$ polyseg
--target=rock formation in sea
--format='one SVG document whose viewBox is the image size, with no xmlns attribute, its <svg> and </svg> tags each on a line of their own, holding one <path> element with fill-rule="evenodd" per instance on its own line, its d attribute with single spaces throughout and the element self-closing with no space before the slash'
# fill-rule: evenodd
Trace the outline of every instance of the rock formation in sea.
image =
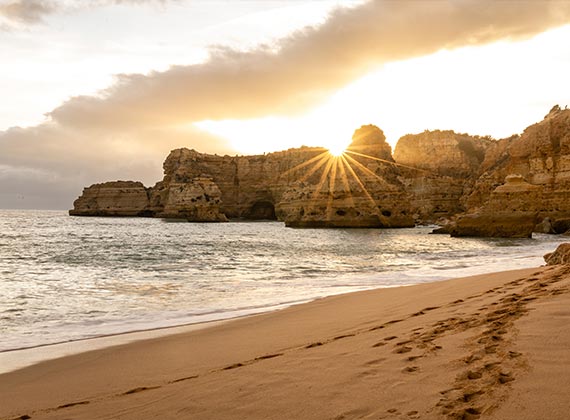
<svg viewBox="0 0 570 420">
<path fill-rule="evenodd" d="M 507 237 L 531 237 L 536 224 L 537 214 L 534 210 L 537 200 L 540 200 L 541 190 L 539 186 L 530 184 L 524 180 L 523 176 L 519 174 L 513 174 L 506 177 L 504 184 L 496 187 L 482 207 L 457 218 L 455 225 L 451 229 L 451 236 Z"/>
<path fill-rule="evenodd" d="M 230 218 L 282 220 L 289 226 L 311 227 L 406 227 L 418 223 L 451 222 L 446 229 L 455 235 L 527 237 L 532 230 L 564 232 L 570 229 L 570 111 L 556 106 L 546 116 L 544 120 L 527 128 L 522 134 L 499 140 L 438 130 L 403 136 L 398 142 L 393 155 L 381 129 L 370 124 L 355 131 L 352 143 L 343 155 L 334 158 L 325 148 L 304 147 L 256 156 L 222 156 L 206 154 L 184 148 L 173 150 L 164 163 L 164 179 L 151 188 L 146 188 L 139 182 L 121 181 L 96 184 L 86 189 L 75 202 L 71 215 L 87 215 L 176 217 L 196 221 L 223 221 Z"/>
<path fill-rule="evenodd" d="M 384 134 L 379 128 L 368 124 L 355 131 L 352 142 L 342 156 L 334 157 L 325 152 L 315 164 L 306 166 L 309 172 L 291 179 L 276 205 L 276 214 L 287 226 L 296 227 L 409 227 L 415 224 L 408 194 L 400 178 L 400 170 L 393 160 L 390 146 L 386 141 Z M 310 177 L 306 175 L 314 171 Z"/>
<path fill-rule="evenodd" d="M 74 203 L 74 208 L 68 212 L 70 215 L 79 216 L 144 216 L 148 217 L 153 216 L 153 212 L 149 208 L 149 198 L 150 190 L 144 186 L 141 182 L 127 181 L 114 181 L 91 185 L 91 186 L 84 189 L 82 194 Z"/>
<path fill-rule="evenodd" d="M 555 105 L 543 120 L 525 129 L 521 136 L 514 136 L 494 143 L 488 149 L 480 169 L 480 174 L 470 194 L 464 197 L 463 201 L 469 214 L 457 220 L 454 231 L 457 236 L 512 236 L 521 237 L 530 236 L 534 228 L 529 227 L 532 223 L 544 226 L 546 219 L 551 224 L 553 230 L 562 233 L 570 227 L 570 199 L 570 110 L 564 110 Z M 502 218 L 502 223 L 489 221 L 490 215 Z"/>
<path fill-rule="evenodd" d="M 466 206 L 470 208 L 478 207 L 484 204 L 489 198 L 494 189 L 502 183 L 506 176 L 513 174 L 519 174 L 530 184 L 540 187 L 538 200 L 535 196 L 530 196 L 526 205 L 529 210 L 538 212 L 540 216 L 548 216 L 554 219 L 568 216 L 570 208 L 570 110 L 564 110 L 555 105 L 542 121 L 526 128 L 521 136 L 514 136 L 497 142 L 487 152 L 484 160 L 480 169 L 480 175 L 471 194 L 466 199 Z"/>
</svg>

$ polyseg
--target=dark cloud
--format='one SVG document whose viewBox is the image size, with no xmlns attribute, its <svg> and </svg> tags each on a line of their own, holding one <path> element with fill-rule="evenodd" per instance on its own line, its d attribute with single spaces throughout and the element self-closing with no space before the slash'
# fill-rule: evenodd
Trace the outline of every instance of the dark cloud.
<svg viewBox="0 0 570 420">
<path fill-rule="evenodd" d="M 13 128 L 0 133 L 0 208 L 69 208 L 84 186 L 107 180 L 139 180 L 150 186 L 162 177 L 162 161 L 172 148 L 188 146 L 221 154 L 235 153 L 226 142 L 214 136 L 191 127 L 180 129 L 149 128 L 124 130 L 112 132 L 102 129 L 78 130 L 53 123 L 46 123 L 32 128 Z M 46 200 L 40 206 L 41 196 Z"/>
<path fill-rule="evenodd" d="M 50 121 L 37 127 L 0 132 L 0 164 L 10 168 L 11 175 L 19 170 L 32 190 L 41 184 L 49 196 L 45 175 L 39 184 L 29 173 L 55 174 L 53 178 L 69 186 L 67 195 L 77 195 L 84 184 L 111 179 L 141 179 L 147 183 L 158 178 L 160 163 L 170 149 L 183 145 L 207 152 L 231 151 L 229 146 L 217 139 L 197 131 L 184 131 L 179 128 L 204 119 L 249 118 L 271 115 L 299 113 L 327 98 L 332 92 L 384 63 L 432 53 L 441 49 L 481 44 L 495 40 L 527 37 L 570 21 L 570 3 L 565 1 L 436 0 L 406 1 L 378 0 L 350 9 L 338 9 L 319 27 L 300 30 L 272 45 L 245 52 L 222 47 L 212 48 L 210 59 L 201 64 L 173 67 L 166 71 L 145 75 L 131 74 L 118 76 L 116 83 L 98 96 L 82 96 L 73 98 L 49 113 Z M 151 160 L 157 169 L 149 170 Z M 0 186 L 0 198 L 5 193 Z"/>
</svg>

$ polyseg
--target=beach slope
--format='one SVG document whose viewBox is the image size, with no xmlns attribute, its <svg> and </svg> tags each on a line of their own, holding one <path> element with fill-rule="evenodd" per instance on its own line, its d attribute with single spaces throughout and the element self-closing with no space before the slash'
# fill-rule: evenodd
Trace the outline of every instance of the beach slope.
<svg viewBox="0 0 570 420">
<path fill-rule="evenodd" d="M 270 313 L 239 319 L 204 329 L 107 348 L 45 362 L 0 376 L 0 419 L 351 419 L 355 418 L 376 419 L 563 419 L 570 411 L 570 267 L 562 265 L 489 274 L 427 284 L 354 293 L 332 297 Z"/>
</svg>

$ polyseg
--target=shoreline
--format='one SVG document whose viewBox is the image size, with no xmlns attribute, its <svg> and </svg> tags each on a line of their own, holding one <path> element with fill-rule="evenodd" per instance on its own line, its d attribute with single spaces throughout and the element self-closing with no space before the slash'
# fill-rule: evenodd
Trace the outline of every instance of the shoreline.
<svg viewBox="0 0 570 420">
<path fill-rule="evenodd" d="M 276 311 L 222 322 L 202 328 L 99 349 L 47 361 L 0 375 L 0 419 L 26 418 L 55 419 L 64 416 L 76 419 L 100 418 L 143 419 L 157 416 L 191 418 L 405 418 L 480 418 L 537 418 L 510 416 L 509 404 L 526 407 L 531 402 L 511 399 L 533 383 L 546 382 L 542 390 L 533 389 L 533 399 L 543 398 L 542 418 L 551 418 L 543 410 L 565 409 L 569 403 L 549 396 L 553 391 L 547 382 L 558 383 L 552 377 L 545 381 L 540 372 L 548 364 L 540 357 L 533 358 L 534 346 L 545 343 L 536 334 L 569 341 L 570 334 L 553 333 L 549 325 L 557 320 L 544 307 L 555 305 L 557 314 L 569 301 L 570 269 L 562 265 L 509 271 L 402 287 L 370 290 L 328 297 Z M 552 349 L 561 359 L 558 374 L 568 378 L 564 361 L 569 358 L 565 347 L 557 347 Z M 534 338 L 526 341 L 528 324 Z M 492 417 L 500 411 L 502 417 Z"/>
<path fill-rule="evenodd" d="M 177 322 L 173 320 L 162 320 L 162 322 L 174 322 L 171 324 L 164 323 L 157 325 L 151 323 L 130 329 L 109 332 L 98 335 L 70 339 L 46 343 L 33 344 L 15 348 L 0 349 L 0 374 L 5 373 L 47 360 L 101 348 L 165 335 L 178 333 L 177 328 L 183 332 L 187 329 L 191 330 L 205 324 L 230 321 L 242 318 L 276 311 L 330 297 L 362 292 L 427 284 L 450 280 L 463 277 L 454 275 L 456 271 L 467 271 L 466 277 L 470 277 L 494 273 L 485 272 L 483 266 L 465 266 L 461 268 L 450 268 L 440 269 L 441 273 L 449 272 L 454 273 L 437 277 L 425 275 L 419 275 L 415 273 L 404 282 L 386 283 L 386 278 L 394 278 L 410 276 L 409 272 L 404 271 L 398 272 L 380 273 L 379 284 L 370 286 L 361 284 L 353 286 L 351 291 L 344 290 L 310 297 L 302 297 L 294 301 L 268 304 L 264 306 L 256 306 L 216 311 L 192 316 L 187 321 Z M 33 354 L 47 348 L 48 355 Z M 538 255 L 533 256 L 517 257 L 528 259 L 539 259 Z M 530 268 L 522 266 L 522 268 L 514 267 L 508 269 L 509 271 Z M 18 353 L 22 353 L 22 357 L 18 357 Z"/>
<path fill-rule="evenodd" d="M 365 292 L 385 289 L 414 286 L 421 283 L 412 284 L 392 285 L 364 288 L 347 292 L 343 292 L 297 301 L 258 307 L 251 312 L 246 309 L 241 309 L 225 312 L 216 312 L 208 315 L 231 313 L 231 317 L 176 324 L 107 334 L 51 343 L 40 344 L 19 348 L 0 350 L 0 375 L 33 366 L 39 363 L 83 353 L 146 340 L 150 340 L 172 335 L 186 333 L 245 318 L 277 312 L 288 308 L 307 304 L 332 297 L 348 295 L 355 293 Z M 438 280 L 433 280 L 428 283 L 451 280 L 445 278 Z"/>
<path fill-rule="evenodd" d="M 161 326 L 151 326 L 144 328 L 109 333 L 95 336 L 27 346 L 19 348 L 0 350 L 0 375 L 28 367 L 43 362 L 59 358 L 134 342 L 162 337 L 173 334 L 179 334 L 205 328 L 220 323 L 229 322 L 243 318 L 270 313 L 332 297 L 392 288 L 409 287 L 463 278 L 443 276 L 442 278 L 431 278 L 427 281 L 419 281 L 422 277 L 415 278 L 416 283 L 390 284 L 384 284 L 376 286 L 357 286 L 354 290 L 338 292 L 294 301 L 249 308 L 241 308 L 225 311 L 208 313 L 196 316 L 195 318 L 207 317 L 206 319 Z M 465 267 L 467 271 L 475 270 L 475 274 L 469 274 L 464 277 L 472 277 L 491 274 L 495 272 L 482 273 L 478 272 L 479 267 Z M 393 272 L 393 276 L 406 275 L 406 272 Z M 531 269 L 532 267 L 509 269 L 508 271 Z M 215 315 L 231 314 L 230 316 L 217 318 Z"/>
</svg>

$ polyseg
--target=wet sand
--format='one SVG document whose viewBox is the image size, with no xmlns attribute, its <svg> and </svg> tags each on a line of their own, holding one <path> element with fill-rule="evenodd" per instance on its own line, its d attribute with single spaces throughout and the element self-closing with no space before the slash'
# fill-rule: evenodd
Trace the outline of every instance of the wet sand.
<svg viewBox="0 0 570 420">
<path fill-rule="evenodd" d="M 421 285 L 353 293 L 328 298 L 274 312 L 230 321 L 203 329 L 125 344 L 55 359 L 0 376 L 0 419 L 356 419 L 448 419 L 565 419 L 570 411 L 570 266 L 555 266 L 496 273 Z"/>
</svg>

